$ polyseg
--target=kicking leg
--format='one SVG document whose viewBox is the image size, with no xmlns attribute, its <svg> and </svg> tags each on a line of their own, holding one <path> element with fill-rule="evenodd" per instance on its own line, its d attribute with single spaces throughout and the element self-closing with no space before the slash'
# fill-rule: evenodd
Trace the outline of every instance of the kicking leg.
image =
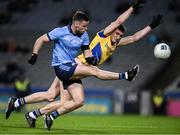
<svg viewBox="0 0 180 135">
<path fill-rule="evenodd" d="M 75 70 L 74 75 L 70 78 L 73 79 L 79 79 L 84 78 L 88 76 L 93 76 L 99 79 L 104 80 L 125 80 L 123 79 L 130 81 L 132 81 L 135 77 L 137 74 L 139 70 L 139 65 L 136 65 L 133 69 L 129 70 L 126 72 L 122 73 L 118 73 L 102 70 L 97 67 L 93 66 L 81 65 L 77 65 L 76 69 Z"/>
</svg>

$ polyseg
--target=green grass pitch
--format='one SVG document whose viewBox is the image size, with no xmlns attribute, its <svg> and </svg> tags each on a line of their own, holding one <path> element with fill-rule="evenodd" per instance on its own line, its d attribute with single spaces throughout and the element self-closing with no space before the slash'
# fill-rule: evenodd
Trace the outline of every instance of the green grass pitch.
<svg viewBox="0 0 180 135">
<path fill-rule="evenodd" d="M 5 118 L 5 114 L 1 113 L 0 114 L 0 134 L 55 134 L 180 134 L 180 118 L 171 117 L 163 116 L 150 116 L 128 115 L 114 115 L 110 116 L 104 115 L 103 116 L 99 115 L 66 115 L 62 116 L 54 121 L 54 123 L 51 129 L 51 131 L 48 131 L 44 129 L 43 117 L 37 119 L 36 128 L 32 129 L 29 128 L 25 120 L 24 115 L 23 113 L 13 113 L 9 119 L 7 121 Z"/>
</svg>

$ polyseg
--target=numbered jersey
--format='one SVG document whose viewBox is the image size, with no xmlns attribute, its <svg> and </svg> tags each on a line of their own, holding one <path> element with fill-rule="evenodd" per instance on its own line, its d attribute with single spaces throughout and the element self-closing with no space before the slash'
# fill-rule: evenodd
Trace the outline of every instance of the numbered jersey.
<svg viewBox="0 0 180 135">
<path fill-rule="evenodd" d="M 103 31 L 99 32 L 98 32 L 95 37 L 90 44 L 90 46 L 89 46 L 92 53 L 92 55 L 93 55 L 97 58 L 98 64 L 99 65 L 105 62 L 112 54 L 115 50 L 116 48 L 116 44 L 114 47 L 111 43 L 110 36 L 105 36 L 103 33 Z M 82 54 L 78 56 L 78 59 L 80 59 L 82 63 L 87 64 L 83 54 Z"/>
</svg>

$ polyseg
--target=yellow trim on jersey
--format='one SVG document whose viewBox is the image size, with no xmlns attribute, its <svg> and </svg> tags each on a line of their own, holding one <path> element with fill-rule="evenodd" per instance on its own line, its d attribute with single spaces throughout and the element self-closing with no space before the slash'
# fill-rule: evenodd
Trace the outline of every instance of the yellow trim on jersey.
<svg viewBox="0 0 180 135">
<path fill-rule="evenodd" d="M 98 60 L 98 65 L 99 65 L 105 62 L 112 54 L 115 50 L 116 49 L 116 45 L 113 46 L 111 43 L 110 36 L 106 37 L 100 36 L 100 32 L 98 33 L 97 33 L 95 37 L 90 44 L 90 46 L 89 47 L 93 55 L 97 57 L 95 58 L 98 58 L 99 62 Z M 83 54 L 82 54 L 78 56 L 78 59 L 80 59 L 82 63 L 87 64 Z"/>
</svg>

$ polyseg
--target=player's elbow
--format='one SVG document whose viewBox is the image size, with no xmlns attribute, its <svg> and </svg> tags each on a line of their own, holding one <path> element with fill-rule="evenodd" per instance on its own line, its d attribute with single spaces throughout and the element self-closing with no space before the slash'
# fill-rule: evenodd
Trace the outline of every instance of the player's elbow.
<svg viewBox="0 0 180 135">
<path fill-rule="evenodd" d="M 43 44 L 43 41 L 41 37 L 40 37 L 34 42 L 37 44 Z"/>
<path fill-rule="evenodd" d="M 45 35 L 40 36 L 36 41 L 36 43 L 38 43 L 42 44 L 49 41 L 48 37 L 46 36 L 48 35 L 43 34 Z"/>
<path fill-rule="evenodd" d="M 139 40 L 139 38 L 136 34 L 130 37 L 132 38 L 130 39 L 131 43 L 135 42 Z"/>
</svg>

